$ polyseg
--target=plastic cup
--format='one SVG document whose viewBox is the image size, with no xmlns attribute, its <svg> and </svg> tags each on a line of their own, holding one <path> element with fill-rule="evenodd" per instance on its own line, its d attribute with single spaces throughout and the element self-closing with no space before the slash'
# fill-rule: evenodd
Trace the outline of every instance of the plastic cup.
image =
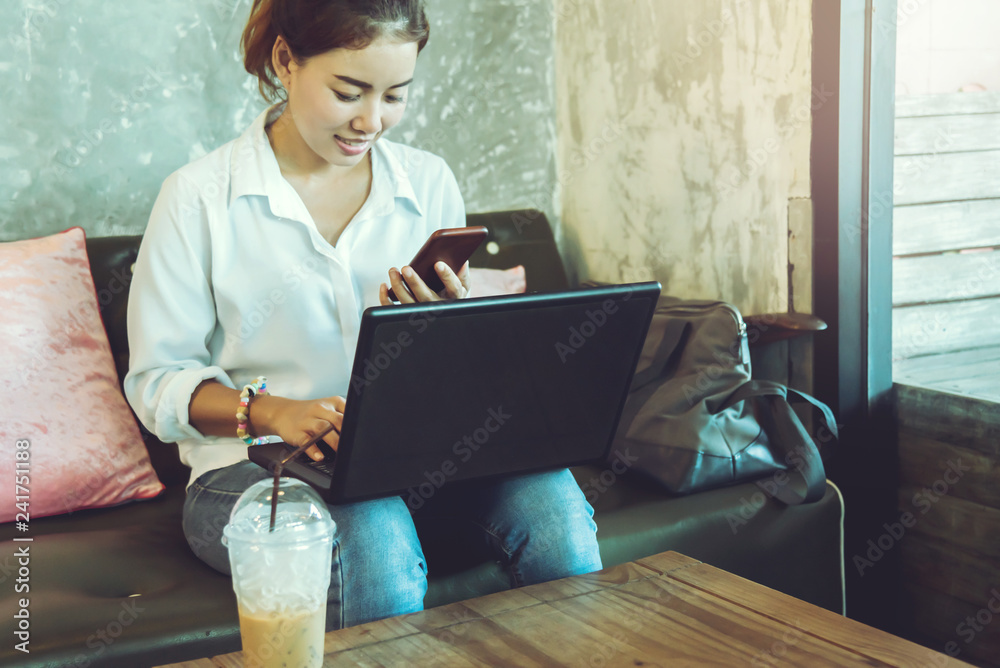
<svg viewBox="0 0 1000 668">
<path fill-rule="evenodd" d="M 277 512 L 274 530 L 270 528 L 271 501 L 274 481 L 263 480 L 248 488 L 237 502 L 224 529 L 224 542 L 228 548 L 234 589 L 237 597 L 244 662 L 246 668 L 268 668 L 282 666 L 319 667 L 323 664 L 326 609 L 335 525 L 325 504 L 311 487 L 297 479 L 281 478 L 279 482 Z"/>
</svg>

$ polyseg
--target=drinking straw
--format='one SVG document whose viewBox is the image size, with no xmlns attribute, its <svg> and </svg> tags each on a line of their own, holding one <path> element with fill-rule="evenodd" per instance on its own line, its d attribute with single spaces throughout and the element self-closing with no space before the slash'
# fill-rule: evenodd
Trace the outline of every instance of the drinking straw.
<svg viewBox="0 0 1000 668">
<path fill-rule="evenodd" d="M 283 468 L 286 463 L 336 429 L 331 423 L 330 427 L 301 446 L 296 449 L 290 454 L 279 462 L 274 469 L 274 478 L 271 505 L 270 526 L 269 531 L 273 532 L 275 528 L 279 480 Z"/>
</svg>

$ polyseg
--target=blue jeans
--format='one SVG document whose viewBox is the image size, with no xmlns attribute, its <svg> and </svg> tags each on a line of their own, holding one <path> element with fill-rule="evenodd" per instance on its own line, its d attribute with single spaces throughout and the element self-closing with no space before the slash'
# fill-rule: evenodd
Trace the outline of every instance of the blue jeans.
<svg viewBox="0 0 1000 668">
<path fill-rule="evenodd" d="M 567 469 L 492 480 L 447 485 L 413 512 L 399 496 L 328 507 L 338 529 L 335 536 L 327 616 L 327 629 L 341 628 L 423 609 L 423 599 L 427 589 L 427 566 L 419 535 L 449 548 L 465 550 L 498 560 L 507 570 L 511 586 L 516 587 L 598 570 L 602 567 L 591 506 Z M 183 511 L 183 531 L 194 553 L 214 569 L 229 575 L 228 552 L 221 542 L 222 530 L 238 497 L 249 486 L 271 475 L 253 462 L 245 461 L 201 475 L 189 488 Z"/>
</svg>

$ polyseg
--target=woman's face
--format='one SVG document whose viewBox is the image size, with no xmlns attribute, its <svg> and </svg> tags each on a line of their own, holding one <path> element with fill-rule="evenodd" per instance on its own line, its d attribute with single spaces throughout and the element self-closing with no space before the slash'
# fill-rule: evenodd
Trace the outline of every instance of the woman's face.
<svg viewBox="0 0 1000 668">
<path fill-rule="evenodd" d="M 322 160 L 332 165 L 352 167 L 360 163 L 381 134 L 398 123 L 402 118 L 418 52 L 417 44 L 412 42 L 403 43 L 378 39 L 362 50 L 336 49 L 309 59 L 301 66 L 291 59 L 281 78 L 287 93 L 288 105 L 286 110 L 305 144 Z"/>
</svg>

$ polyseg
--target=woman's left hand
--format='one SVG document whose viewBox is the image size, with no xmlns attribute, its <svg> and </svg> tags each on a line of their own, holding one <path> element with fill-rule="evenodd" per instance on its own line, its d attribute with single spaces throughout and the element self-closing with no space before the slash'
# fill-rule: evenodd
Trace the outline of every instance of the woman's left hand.
<svg viewBox="0 0 1000 668">
<path fill-rule="evenodd" d="M 465 263 L 457 274 L 444 262 L 437 262 L 434 268 L 444 285 L 444 289 L 439 293 L 433 292 L 409 266 L 404 266 L 401 272 L 394 267 L 389 270 L 389 279 L 392 290 L 400 303 L 410 303 L 460 299 L 467 298 L 471 289 L 469 262 Z M 388 295 L 389 285 L 382 283 L 379 289 L 380 304 L 384 306 L 393 304 Z"/>
</svg>

